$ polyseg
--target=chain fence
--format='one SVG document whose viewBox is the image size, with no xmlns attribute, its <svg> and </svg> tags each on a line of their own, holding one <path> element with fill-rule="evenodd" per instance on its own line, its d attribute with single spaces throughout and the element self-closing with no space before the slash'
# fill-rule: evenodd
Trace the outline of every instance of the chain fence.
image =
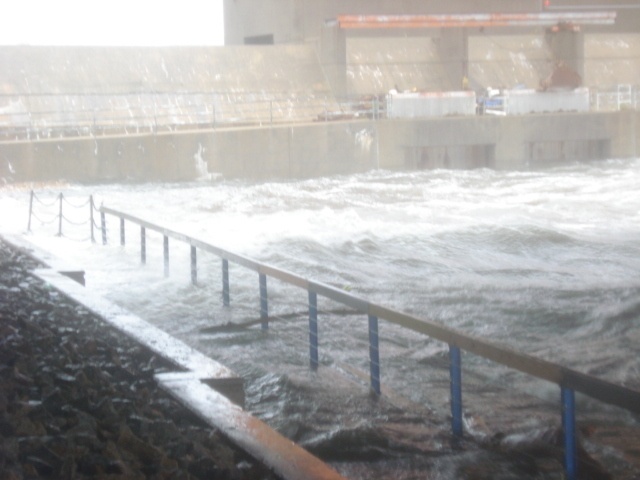
<svg viewBox="0 0 640 480">
<path fill-rule="evenodd" d="M 57 225 L 56 236 L 63 237 L 75 241 L 84 242 L 90 240 L 95 243 L 95 229 L 102 227 L 95 222 L 94 213 L 100 210 L 95 205 L 92 194 L 86 201 L 80 203 L 70 200 L 61 192 L 52 199 L 43 198 L 31 189 L 30 196 L 27 231 L 31 233 L 34 226 L 45 227 Z M 78 236 L 82 230 L 89 228 L 88 236 L 82 237 Z M 63 232 L 63 226 L 70 226 L 67 232 Z M 89 207 L 88 217 L 84 214 Z"/>
</svg>

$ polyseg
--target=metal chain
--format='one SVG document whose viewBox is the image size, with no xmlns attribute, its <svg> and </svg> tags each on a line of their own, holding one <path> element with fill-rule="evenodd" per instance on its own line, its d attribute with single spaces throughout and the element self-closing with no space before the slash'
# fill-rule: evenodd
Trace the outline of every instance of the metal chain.
<svg viewBox="0 0 640 480">
<path fill-rule="evenodd" d="M 85 225 L 89 223 L 89 220 L 85 220 L 80 222 L 76 222 L 71 220 L 68 218 L 63 214 L 62 216 L 63 220 L 64 220 L 72 225 L 76 226 L 80 226 Z"/>
<path fill-rule="evenodd" d="M 59 215 L 54 215 L 53 219 L 49 220 L 44 220 L 39 217 L 34 213 L 32 213 L 32 216 L 42 224 L 50 224 L 58 220 L 59 220 Z"/>
<path fill-rule="evenodd" d="M 89 204 L 90 200 L 85 201 L 83 204 L 79 205 L 73 203 L 68 200 L 67 199 L 63 194 L 62 196 L 63 200 L 70 206 L 76 208 L 83 208 L 87 206 Z"/>
<path fill-rule="evenodd" d="M 33 193 L 33 197 L 41 204 L 47 207 L 51 207 L 56 205 L 58 203 L 59 199 L 59 197 L 55 197 L 57 198 L 52 202 L 51 203 L 45 202 L 38 197 L 35 193 Z"/>
</svg>

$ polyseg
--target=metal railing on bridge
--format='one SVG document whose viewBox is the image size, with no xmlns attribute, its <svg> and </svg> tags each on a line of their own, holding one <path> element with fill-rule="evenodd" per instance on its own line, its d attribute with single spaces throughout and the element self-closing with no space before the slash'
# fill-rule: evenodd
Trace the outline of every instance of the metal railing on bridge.
<svg viewBox="0 0 640 480">
<path fill-rule="evenodd" d="M 190 247 L 191 281 L 195 284 L 197 280 L 197 249 L 211 253 L 222 259 L 222 300 L 224 307 L 231 304 L 229 269 L 229 261 L 258 273 L 258 286 L 260 294 L 259 321 L 263 329 L 268 330 L 270 321 L 267 279 L 271 278 L 308 291 L 308 334 L 309 362 L 311 370 L 319 368 L 318 353 L 318 296 L 323 297 L 339 303 L 368 317 L 370 384 L 372 391 L 379 395 L 381 391 L 380 356 L 378 325 L 380 319 L 449 344 L 449 357 L 451 424 L 453 435 L 460 438 L 463 434 L 462 371 L 462 350 L 560 386 L 561 413 L 564 436 L 564 466 L 567 478 L 573 480 L 577 478 L 577 446 L 575 392 L 579 392 L 597 400 L 626 409 L 636 414 L 640 413 L 640 392 L 626 387 L 609 382 L 545 360 L 521 353 L 481 338 L 466 334 L 430 320 L 388 308 L 351 294 L 344 290 L 327 284 L 307 279 L 291 272 L 274 267 L 125 213 L 103 206 L 99 209 L 103 245 L 107 243 L 106 214 L 119 218 L 121 245 L 125 245 L 125 220 L 140 227 L 140 257 L 142 263 L 146 263 L 147 229 L 162 234 L 165 277 L 169 275 L 169 239 L 187 243 Z"/>
</svg>

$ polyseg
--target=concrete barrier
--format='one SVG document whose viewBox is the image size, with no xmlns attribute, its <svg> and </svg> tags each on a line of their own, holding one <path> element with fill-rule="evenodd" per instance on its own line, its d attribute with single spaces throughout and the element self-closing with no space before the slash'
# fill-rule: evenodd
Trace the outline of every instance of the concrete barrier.
<svg viewBox="0 0 640 480">
<path fill-rule="evenodd" d="M 374 169 L 474 168 L 519 169 L 556 165 L 562 162 L 637 157 L 640 134 L 640 111 L 624 110 L 618 112 L 537 114 L 510 116 L 463 116 L 322 122 L 262 127 L 250 127 L 111 137 L 11 142 L 0 142 L 0 182 L 56 181 L 61 180 L 80 182 L 129 181 L 185 181 L 218 176 L 259 180 L 279 178 L 309 178 L 329 175 L 358 173 Z"/>
</svg>

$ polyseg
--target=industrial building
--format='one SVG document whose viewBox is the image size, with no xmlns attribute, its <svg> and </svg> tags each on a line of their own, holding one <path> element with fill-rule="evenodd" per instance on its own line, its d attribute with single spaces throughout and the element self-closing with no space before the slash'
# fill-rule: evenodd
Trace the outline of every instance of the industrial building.
<svg viewBox="0 0 640 480">
<path fill-rule="evenodd" d="M 640 9 L 636 1 L 620 0 L 614 4 L 587 0 L 390 1 L 386 0 L 225 0 L 225 47 L 0 47 L 0 120 L 0 176 L 16 178 L 48 178 L 52 175 L 80 175 L 89 179 L 126 178 L 190 179 L 203 170 L 216 174 L 262 178 L 346 173 L 374 168 L 415 168 L 456 167 L 529 168 L 561 161 L 637 155 L 640 60 Z M 476 113 L 511 115 L 509 121 Z"/>
</svg>

